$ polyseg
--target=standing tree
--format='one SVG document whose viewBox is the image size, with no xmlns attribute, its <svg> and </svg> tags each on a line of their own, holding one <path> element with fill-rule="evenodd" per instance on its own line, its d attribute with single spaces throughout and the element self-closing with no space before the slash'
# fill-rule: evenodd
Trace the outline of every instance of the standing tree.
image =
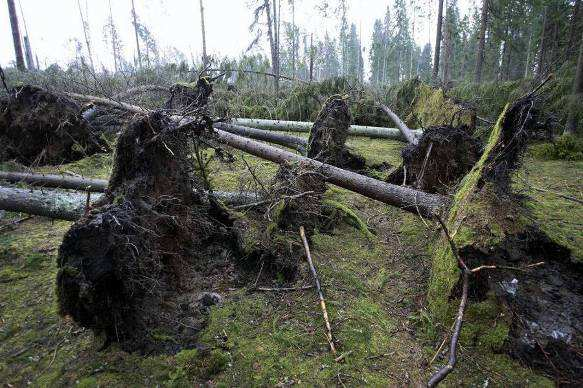
<svg viewBox="0 0 583 388">
<path fill-rule="evenodd" d="M 91 68 L 92 71 L 95 71 L 95 68 L 92 55 L 91 42 L 88 22 L 86 21 L 81 8 L 80 0 L 77 0 L 77 3 L 81 21 L 85 40 L 88 55 Z M 89 3 L 85 2 L 86 8 L 86 14 L 87 12 L 87 4 Z"/>
<path fill-rule="evenodd" d="M 573 86 L 573 94 L 571 97 L 571 104 L 568 118 L 565 130 L 565 134 L 575 134 L 577 125 L 577 114 L 581 111 L 581 107 L 583 99 L 583 33 L 582 31 L 580 42 L 579 53 L 577 65 L 575 78 Z"/>
<path fill-rule="evenodd" d="M 265 13 L 267 24 L 267 36 L 269 41 L 271 56 L 271 63 L 274 76 L 274 88 L 277 93 L 279 90 L 279 79 L 280 75 L 279 56 L 279 49 L 278 26 L 279 22 L 277 8 L 277 0 L 273 0 L 273 15 L 271 8 L 272 8 L 270 0 L 261 0 L 254 10 L 254 19 L 250 27 L 251 32 L 252 31 L 256 30 L 256 36 L 248 47 L 248 51 L 255 46 L 262 36 L 262 32 L 260 28 L 258 28 L 260 16 Z"/>
<path fill-rule="evenodd" d="M 445 34 L 444 35 L 444 49 L 442 75 L 442 79 L 444 88 L 448 88 L 451 80 L 451 65 L 453 44 L 452 40 L 453 28 L 453 23 L 452 16 L 453 11 L 449 5 L 446 0 Z"/>
<path fill-rule="evenodd" d="M 200 6 L 200 13 L 201 23 L 202 45 L 202 57 L 203 67 L 205 67 L 207 63 L 206 39 L 205 26 L 204 8 L 203 4 L 203 0 L 199 0 Z"/>
<path fill-rule="evenodd" d="M 117 73 L 120 69 L 121 63 L 122 62 L 121 55 L 121 42 L 118 31 L 113 18 L 113 14 L 111 4 L 111 0 L 109 0 L 109 14 L 107 22 L 104 28 L 104 40 L 106 44 L 111 46 L 112 54 L 114 62 L 114 68 Z"/>
<path fill-rule="evenodd" d="M 576 48 L 576 38 L 578 35 L 578 30 L 583 24 L 581 20 L 582 16 L 580 10 L 580 6 L 581 0 L 575 0 L 573 7 L 570 23 L 569 32 L 569 38 L 567 48 L 567 56 L 570 57 L 574 55 Z"/>
<path fill-rule="evenodd" d="M 481 83 L 482 75 L 482 69 L 484 61 L 484 50 L 486 34 L 488 14 L 488 0 L 483 0 L 480 21 L 480 27 L 478 39 L 478 47 L 476 57 L 475 76 L 474 81 L 477 83 Z"/>
<path fill-rule="evenodd" d="M 139 40 L 138 27 L 137 16 L 135 8 L 134 0 L 131 0 L 132 12 L 133 23 L 135 36 L 136 44 L 136 51 L 138 63 L 138 67 L 141 68 L 142 66 L 142 61 L 140 47 Z"/>
<path fill-rule="evenodd" d="M 15 54 L 17 68 L 22 71 L 26 70 L 25 69 L 25 65 L 23 53 L 22 48 L 19 28 L 18 23 L 18 19 L 14 2 L 14 0 L 7 0 L 9 16 L 12 32 Z"/>
<path fill-rule="evenodd" d="M 440 52 L 441 43 L 442 37 L 442 30 L 443 8 L 443 0 L 439 0 L 438 11 L 437 24 L 436 39 L 434 57 L 433 66 L 432 81 L 437 83 L 439 74 Z"/>
</svg>

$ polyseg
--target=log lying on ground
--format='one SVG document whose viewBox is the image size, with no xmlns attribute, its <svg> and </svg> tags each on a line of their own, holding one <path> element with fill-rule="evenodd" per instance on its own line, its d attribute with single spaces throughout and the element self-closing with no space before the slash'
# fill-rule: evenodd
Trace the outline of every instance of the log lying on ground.
<svg viewBox="0 0 583 388">
<path fill-rule="evenodd" d="M 21 189 L 9 187 L 0 187 L 0 209 L 15 212 L 19 212 L 51 218 L 72 221 L 79 219 L 85 212 L 87 197 L 87 193 L 70 193 L 47 190 L 37 190 Z M 90 199 L 94 201 L 102 197 L 103 194 L 91 194 Z"/>
<path fill-rule="evenodd" d="M 427 193 L 387 183 L 308 158 L 280 149 L 220 130 L 215 130 L 217 140 L 227 145 L 256 156 L 279 164 L 288 163 L 303 164 L 320 173 L 324 179 L 328 182 L 368 197 L 413 213 L 418 213 L 424 216 L 431 217 L 438 215 L 449 202 L 446 196 Z"/>
<path fill-rule="evenodd" d="M 305 153 L 307 146 L 307 140 L 297 136 L 268 131 L 239 125 L 219 122 L 212 125 L 216 128 L 231 133 L 257 140 L 261 140 L 280 145 L 297 150 L 303 154 Z"/>
<path fill-rule="evenodd" d="M 304 163 L 322 173 L 326 181 L 368 197 L 403 209 L 410 212 L 432 217 L 440 213 L 442 209 L 449 204 L 448 198 L 441 195 L 427 193 L 387 183 L 323 163 L 246 138 L 217 129 L 213 132 L 218 140 L 232 147 L 262 158 L 279 164 L 286 163 Z M 127 110 L 136 113 L 148 113 L 147 109 L 129 104 L 122 104 L 105 98 L 83 95 L 75 95 L 80 99 L 97 102 L 112 106 L 122 107 Z M 175 121 L 184 122 L 185 118 L 181 116 L 171 116 Z"/>
<path fill-rule="evenodd" d="M 242 118 L 235 118 L 230 121 L 233 124 L 263 129 L 278 131 L 305 132 L 310 132 L 311 129 L 314 123 L 312 122 L 289 121 L 279 120 L 256 119 Z M 380 138 L 398 140 L 406 140 L 402 135 L 400 130 L 396 128 L 388 128 L 367 126 L 355 125 L 351 125 L 349 131 L 349 135 L 356 136 L 362 136 L 374 138 Z M 416 135 L 420 135 L 423 132 L 420 130 L 412 130 Z"/>
<path fill-rule="evenodd" d="M 105 180 L 62 175 L 15 172 L 8 172 L 0 171 L 0 180 L 7 181 L 13 183 L 24 183 L 37 186 L 77 190 L 95 192 L 104 192 L 107 187 L 108 182 Z"/>
</svg>

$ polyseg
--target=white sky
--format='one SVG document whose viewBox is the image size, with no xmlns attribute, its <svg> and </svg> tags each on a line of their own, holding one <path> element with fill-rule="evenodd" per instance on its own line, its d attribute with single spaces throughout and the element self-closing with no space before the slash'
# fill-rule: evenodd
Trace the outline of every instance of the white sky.
<svg viewBox="0 0 583 388">
<path fill-rule="evenodd" d="M 84 44 L 82 26 L 76 0 L 15 0 L 18 12 L 21 35 L 26 33 L 19 7 L 19 2 L 22 7 L 30 38 L 33 51 L 38 57 L 42 69 L 54 62 L 65 65 L 74 58 L 74 46 L 72 39 L 77 38 Z M 136 10 L 141 20 L 152 32 L 162 50 L 169 47 L 174 47 L 181 51 L 190 59 L 192 55 L 199 57 L 202 50 L 200 23 L 199 0 L 135 0 Z M 248 29 L 252 19 L 252 12 L 248 4 L 257 0 L 204 0 L 207 41 L 207 52 L 212 55 L 240 56 L 253 38 Z M 109 13 L 108 0 L 80 0 L 84 12 L 87 1 L 95 67 L 113 68 L 113 59 L 103 40 L 103 28 Z M 387 6 L 393 4 L 393 0 L 349 0 L 349 22 L 354 22 L 360 32 L 363 46 L 367 47 L 364 57 L 368 67 L 368 52 L 374 19 L 383 18 Z M 296 23 L 306 32 L 322 37 L 327 30 L 333 37 L 338 35 L 338 17 L 334 14 L 324 17 L 315 7 L 319 0 L 296 0 Z M 124 47 L 124 57 L 131 61 L 135 52 L 135 40 L 130 17 L 131 0 L 111 0 L 114 20 L 117 25 Z M 415 39 L 419 45 L 425 44 L 429 39 L 433 40 L 437 0 L 416 0 L 418 7 L 415 25 Z M 2 1 L 0 5 L 0 65 L 5 66 L 14 61 L 14 53 L 6 2 Z M 291 22 L 291 12 L 287 0 L 281 0 L 282 20 Z M 458 0 L 462 14 L 470 11 L 476 0 Z M 267 54 L 267 44 L 264 39 L 260 48 Z M 432 12 L 431 19 L 419 15 Z M 332 5 L 336 4 L 336 0 L 328 0 Z"/>
</svg>

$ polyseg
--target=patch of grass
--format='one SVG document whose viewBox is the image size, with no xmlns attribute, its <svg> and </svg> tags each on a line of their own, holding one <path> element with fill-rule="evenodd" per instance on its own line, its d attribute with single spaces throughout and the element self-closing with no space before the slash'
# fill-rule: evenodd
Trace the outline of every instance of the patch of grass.
<svg viewBox="0 0 583 388">
<path fill-rule="evenodd" d="M 554 142 L 548 143 L 537 144 L 530 147 L 530 154 L 536 158 L 542 160 L 558 160 L 579 161 L 583 161 L 583 139 L 580 138 L 573 135 L 569 135 L 565 134 L 557 138 Z"/>
</svg>

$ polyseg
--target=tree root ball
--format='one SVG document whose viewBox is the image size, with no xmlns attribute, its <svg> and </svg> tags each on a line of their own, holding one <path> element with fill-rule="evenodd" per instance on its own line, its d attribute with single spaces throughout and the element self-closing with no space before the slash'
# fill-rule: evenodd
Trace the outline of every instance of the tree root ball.
<svg viewBox="0 0 583 388">
<path fill-rule="evenodd" d="M 468 173 L 481 156 L 481 143 L 469 135 L 466 126 L 459 127 L 444 126 L 440 127 L 432 127 L 425 130 L 417 145 L 410 144 L 402 150 L 403 165 L 386 179 L 391 183 L 409 185 L 426 192 L 435 193 L 446 193 Z"/>
<path fill-rule="evenodd" d="M 200 180 L 193 176 L 188 160 L 190 134 L 183 131 L 164 115 L 155 113 L 130 123 L 121 135 L 117 145 L 112 176 L 105 199 L 70 228 L 61 245 L 58 260 L 57 292 L 61 314 L 70 316 L 81 325 L 105 336 L 106 340 L 120 342 L 124 349 L 149 351 L 172 350 L 181 345 L 191 345 L 196 333 L 204 324 L 206 307 L 201 305 L 196 293 L 208 290 L 229 276 L 232 259 L 240 255 L 240 240 L 229 214 L 217 203 L 203 196 Z"/>
<path fill-rule="evenodd" d="M 78 160 L 98 152 L 108 151 L 106 144 L 80 114 L 80 108 L 74 101 L 33 86 L 26 85 L 20 88 L 15 89 L 8 98 L 0 101 L 0 157 L 0 161 L 15 160 L 25 165 L 53 165 Z"/>
</svg>

